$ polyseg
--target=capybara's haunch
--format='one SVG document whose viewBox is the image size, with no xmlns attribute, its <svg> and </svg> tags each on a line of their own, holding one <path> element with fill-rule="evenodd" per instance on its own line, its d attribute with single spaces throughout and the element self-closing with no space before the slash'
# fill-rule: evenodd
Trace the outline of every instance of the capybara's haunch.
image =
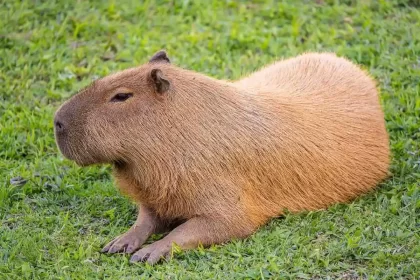
<svg viewBox="0 0 420 280">
<path fill-rule="evenodd" d="M 286 210 L 292 212 L 325 208 L 331 204 L 348 201 L 372 189 L 388 175 L 389 157 L 389 143 L 375 82 L 355 64 L 331 54 L 310 53 L 275 63 L 238 81 L 231 82 L 219 80 L 172 65 L 165 52 L 160 50 L 146 64 L 99 79 L 63 104 L 55 116 L 55 133 L 58 146 L 64 155 L 82 166 L 109 163 L 113 165 L 116 181 L 121 191 L 132 198 L 139 206 L 138 218 L 130 229 L 104 247 L 103 252 L 113 253 L 120 252 L 134 253 L 131 260 L 153 263 L 170 255 L 173 242 L 184 249 L 206 246 L 248 236 L 272 218 L 281 215 Z M 140 249 L 151 234 L 169 232 L 164 238 Z"/>
</svg>

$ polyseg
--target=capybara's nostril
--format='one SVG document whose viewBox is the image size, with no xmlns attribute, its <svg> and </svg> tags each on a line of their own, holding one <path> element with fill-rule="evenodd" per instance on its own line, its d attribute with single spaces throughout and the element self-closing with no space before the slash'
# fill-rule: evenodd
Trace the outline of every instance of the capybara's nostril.
<svg viewBox="0 0 420 280">
<path fill-rule="evenodd" d="M 63 123 L 57 120 L 55 122 L 55 128 L 57 132 L 62 132 L 64 131 L 64 127 Z"/>
</svg>

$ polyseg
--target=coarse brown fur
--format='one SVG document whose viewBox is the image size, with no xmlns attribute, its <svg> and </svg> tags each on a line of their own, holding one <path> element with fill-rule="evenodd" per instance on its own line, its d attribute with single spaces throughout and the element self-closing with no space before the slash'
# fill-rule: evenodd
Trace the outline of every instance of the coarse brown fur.
<svg viewBox="0 0 420 280">
<path fill-rule="evenodd" d="M 101 163 L 113 163 L 117 186 L 140 205 L 140 214 L 134 226 L 124 235 L 115 239 L 104 248 L 105 252 L 135 252 L 152 233 L 172 230 L 165 238 L 137 251 L 133 256 L 132 261 L 145 260 L 154 263 L 169 253 L 171 244 L 176 242 L 182 249 L 194 248 L 199 244 L 208 245 L 248 236 L 271 218 L 282 214 L 286 209 L 292 212 L 325 208 L 331 204 L 348 201 L 372 189 L 388 175 L 389 157 L 389 141 L 375 83 L 362 69 L 347 60 L 328 53 L 310 53 L 277 62 L 235 82 L 222 81 L 172 65 L 164 52 L 159 52 L 147 64 L 111 75 L 98 80 L 65 103 L 55 115 L 57 143 L 64 155 L 82 165 Z M 116 93 L 131 94 L 127 101 L 111 102 Z"/>
</svg>

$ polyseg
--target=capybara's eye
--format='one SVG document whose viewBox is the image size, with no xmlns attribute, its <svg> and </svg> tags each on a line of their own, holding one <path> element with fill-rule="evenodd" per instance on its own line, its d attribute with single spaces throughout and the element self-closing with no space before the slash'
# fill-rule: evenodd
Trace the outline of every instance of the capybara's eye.
<svg viewBox="0 0 420 280">
<path fill-rule="evenodd" d="M 122 102 L 133 96 L 133 94 L 131 93 L 117 93 L 111 100 L 111 102 Z"/>
</svg>

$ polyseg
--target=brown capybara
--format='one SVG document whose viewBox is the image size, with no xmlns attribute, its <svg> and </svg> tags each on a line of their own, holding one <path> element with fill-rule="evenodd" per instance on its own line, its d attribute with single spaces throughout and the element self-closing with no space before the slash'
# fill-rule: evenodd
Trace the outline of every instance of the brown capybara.
<svg viewBox="0 0 420 280">
<path fill-rule="evenodd" d="M 99 79 L 63 104 L 55 114 L 55 131 L 57 143 L 63 155 L 82 166 L 108 163 L 113 165 L 115 179 L 121 191 L 131 197 L 140 207 L 136 223 L 124 234 L 111 241 L 102 251 L 110 253 L 120 252 L 133 253 L 131 261 L 146 261 L 153 264 L 163 257 L 170 256 L 172 243 L 183 249 L 196 248 L 199 244 L 206 246 L 249 236 L 271 218 L 281 215 L 286 210 L 292 212 L 324 208 L 335 203 L 346 202 L 372 189 L 388 175 L 389 157 L 389 141 L 375 83 L 364 71 L 346 59 L 325 53 L 309 53 L 275 63 L 236 82 L 222 81 L 172 65 L 165 52 L 160 50 L 146 64 Z M 140 249 L 151 234 L 169 232 L 164 238 Z"/>
</svg>

